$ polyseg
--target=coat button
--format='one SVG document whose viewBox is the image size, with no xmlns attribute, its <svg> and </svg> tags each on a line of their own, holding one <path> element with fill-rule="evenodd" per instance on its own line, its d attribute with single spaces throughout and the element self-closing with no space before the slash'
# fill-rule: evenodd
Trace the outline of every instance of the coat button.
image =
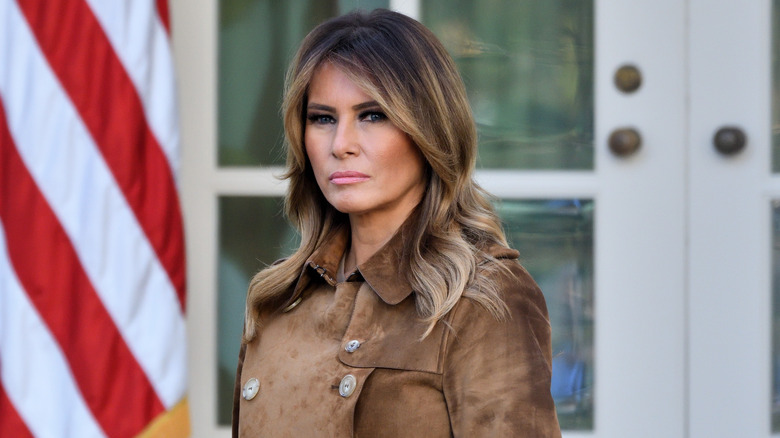
<svg viewBox="0 0 780 438">
<path fill-rule="evenodd" d="M 339 388 L 339 392 L 342 397 L 349 397 L 354 391 L 357 385 L 356 379 L 353 375 L 349 374 L 342 379 Z"/>
<path fill-rule="evenodd" d="M 352 353 L 353 352 L 359 348 L 361 344 L 358 340 L 351 340 L 346 344 L 345 349 L 348 353 Z"/>
<path fill-rule="evenodd" d="M 248 401 L 253 399 L 259 391 L 260 384 L 257 378 L 251 378 L 244 384 L 242 394 L 243 398 Z"/>
</svg>

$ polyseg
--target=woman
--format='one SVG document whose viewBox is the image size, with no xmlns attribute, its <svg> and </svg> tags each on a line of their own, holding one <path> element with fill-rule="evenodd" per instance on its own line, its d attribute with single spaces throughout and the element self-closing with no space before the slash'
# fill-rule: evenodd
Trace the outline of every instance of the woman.
<svg viewBox="0 0 780 438">
<path fill-rule="evenodd" d="M 477 144 L 475 127 L 461 80 L 451 58 L 430 31 L 412 19 L 391 11 L 377 10 L 368 14 L 353 13 L 322 23 L 305 38 L 288 73 L 283 112 L 288 151 L 286 213 L 301 232 L 302 243 L 296 253 L 257 274 L 249 287 L 244 338 L 241 346 L 234 404 L 233 436 L 426 436 L 525 436 L 544 437 L 560 435 L 550 389 L 551 364 L 550 328 L 543 296 L 507 245 L 500 223 L 484 193 L 473 180 Z"/>
</svg>

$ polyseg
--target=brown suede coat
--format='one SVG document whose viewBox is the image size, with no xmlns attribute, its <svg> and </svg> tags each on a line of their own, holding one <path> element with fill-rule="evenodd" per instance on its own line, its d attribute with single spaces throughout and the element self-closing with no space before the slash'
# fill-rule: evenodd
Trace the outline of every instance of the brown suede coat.
<svg viewBox="0 0 780 438">
<path fill-rule="evenodd" d="M 250 344 L 241 346 L 234 399 L 233 437 L 264 437 L 560 437 L 560 432 L 550 391 L 551 367 L 550 327 L 544 298 L 533 280 L 517 262 L 517 251 L 499 247 L 490 252 L 509 268 L 513 275 L 502 275 L 500 285 L 511 314 L 506 321 L 498 321 L 472 300 L 463 298 L 423 341 L 419 340 L 426 327 L 419 321 L 415 306 L 415 296 L 400 267 L 404 232 L 400 232 L 343 284 L 335 281 L 337 269 L 348 239 L 344 231 L 327 240 L 304 267 L 295 293 L 302 292 L 302 302 L 288 312 L 268 311 L 259 335 Z M 241 396 L 244 385 L 253 377 L 259 380 L 259 392 L 250 401 Z M 355 378 L 354 392 L 347 396 L 340 395 L 340 383 L 347 374 Z M 350 353 L 346 347 L 354 339 L 361 344 Z"/>
</svg>

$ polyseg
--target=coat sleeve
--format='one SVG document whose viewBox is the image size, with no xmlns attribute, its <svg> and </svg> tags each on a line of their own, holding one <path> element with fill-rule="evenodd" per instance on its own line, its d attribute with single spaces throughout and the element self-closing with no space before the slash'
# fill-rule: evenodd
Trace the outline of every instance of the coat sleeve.
<svg viewBox="0 0 780 438">
<path fill-rule="evenodd" d="M 501 321 L 492 316 L 482 306 L 465 297 L 454 311 L 452 327 L 444 354 L 442 383 L 454 437 L 506 437 L 510 436 L 561 437 L 554 404 L 550 393 L 551 373 L 551 352 L 550 325 L 544 298 L 538 287 L 525 270 L 515 263 L 508 264 L 513 275 L 501 275 L 500 287 L 509 310 L 507 318 Z"/>
<path fill-rule="evenodd" d="M 238 438 L 238 429 L 239 411 L 241 392 L 241 373 L 246 351 L 246 345 L 242 341 L 239 353 L 237 369 L 235 379 L 233 399 L 232 424 L 232 438 Z"/>
</svg>

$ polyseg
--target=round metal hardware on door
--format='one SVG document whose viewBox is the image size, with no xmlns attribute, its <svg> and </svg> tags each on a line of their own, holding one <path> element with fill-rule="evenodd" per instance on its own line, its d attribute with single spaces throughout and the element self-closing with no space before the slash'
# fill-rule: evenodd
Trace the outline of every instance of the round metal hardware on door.
<svg viewBox="0 0 780 438">
<path fill-rule="evenodd" d="M 640 70 L 635 65 L 624 65 L 617 70 L 614 77 L 614 83 L 619 90 L 625 93 L 631 93 L 637 90 L 641 86 L 642 78 Z"/>
<path fill-rule="evenodd" d="M 609 147 L 613 154 L 620 157 L 627 157 L 634 154 L 641 147 L 641 137 L 638 131 L 632 128 L 623 128 L 613 131 L 608 140 Z"/>
<path fill-rule="evenodd" d="M 722 127 L 714 134 L 713 141 L 714 145 L 717 151 L 724 155 L 733 155 L 738 153 L 744 149 L 747 141 L 747 137 L 743 130 L 737 127 Z"/>
</svg>

